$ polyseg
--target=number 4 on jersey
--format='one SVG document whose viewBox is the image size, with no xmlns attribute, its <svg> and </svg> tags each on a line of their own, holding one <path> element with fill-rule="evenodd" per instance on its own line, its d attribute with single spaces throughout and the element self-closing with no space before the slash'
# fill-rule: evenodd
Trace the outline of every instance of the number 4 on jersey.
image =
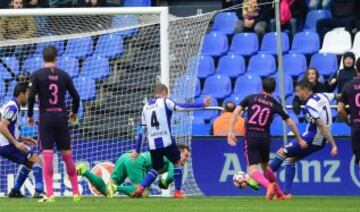
<svg viewBox="0 0 360 212">
<path fill-rule="evenodd" d="M 154 112 L 153 110 L 151 117 L 151 125 L 152 127 L 156 127 L 156 129 L 159 129 L 160 122 L 159 124 L 157 117 L 155 110 Z"/>
</svg>

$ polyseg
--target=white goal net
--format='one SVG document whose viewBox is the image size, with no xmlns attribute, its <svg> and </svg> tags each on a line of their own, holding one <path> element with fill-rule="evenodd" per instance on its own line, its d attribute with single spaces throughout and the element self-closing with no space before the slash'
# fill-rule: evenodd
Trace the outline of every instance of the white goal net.
<svg viewBox="0 0 360 212">
<path fill-rule="evenodd" d="M 164 70 L 164 57 L 161 53 L 160 13 L 142 13 L 140 8 L 138 14 L 125 12 L 117 13 L 110 9 L 95 10 L 98 15 L 92 15 L 81 13 L 82 9 L 69 9 L 78 15 L 54 15 L 60 13 L 46 9 L 35 12 L 26 10 L 27 16 L 2 17 L 2 21 L 7 24 L 8 29 L 2 29 L 0 37 L 0 99 L 1 103 L 12 97 L 14 87 L 18 81 L 28 81 L 31 73 L 43 66 L 41 53 L 43 48 L 48 45 L 54 45 L 59 51 L 58 67 L 68 72 L 73 79 L 81 98 L 81 105 L 79 113 L 79 122 L 71 128 L 75 161 L 86 162 L 90 168 L 101 162 L 108 161 L 114 163 L 121 154 L 135 148 L 137 125 L 142 107 L 145 101 L 150 98 L 153 85 L 164 80 L 163 72 L 168 73 L 171 96 L 174 100 L 182 102 L 190 102 L 194 100 L 197 70 L 189 67 L 196 66 L 201 44 L 213 14 L 209 14 L 181 19 L 170 18 L 168 29 L 169 59 L 169 70 Z M 191 113 L 174 114 L 172 122 L 173 131 L 178 143 L 191 144 Z M 0 195 L 5 195 L 13 185 L 17 165 L 0 158 Z M 70 194 L 70 184 L 66 179 L 61 160 L 56 159 L 54 166 L 55 170 L 54 189 L 56 195 L 65 195 Z M 190 160 L 184 173 L 184 189 L 187 194 L 201 194 L 192 175 L 192 164 Z M 37 127 L 30 129 L 26 122 L 26 111 L 23 111 L 21 121 L 23 135 L 37 137 Z M 82 193 L 88 195 L 93 193 L 85 180 L 80 180 Z M 28 179 L 24 186 L 26 194 L 33 192 L 32 179 Z M 39 17 L 39 11 L 48 13 Z M 160 193 L 154 186 L 153 193 Z M 70 108 L 70 98 L 67 104 Z"/>
</svg>

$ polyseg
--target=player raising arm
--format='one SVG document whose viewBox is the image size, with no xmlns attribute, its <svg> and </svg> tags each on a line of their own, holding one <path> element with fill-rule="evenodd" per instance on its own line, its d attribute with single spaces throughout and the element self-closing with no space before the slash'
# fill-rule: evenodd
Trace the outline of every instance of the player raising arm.
<svg viewBox="0 0 360 212">
<path fill-rule="evenodd" d="M 328 140 L 332 148 L 330 152 L 332 156 L 337 156 L 337 147 L 333 137 L 330 132 L 332 121 L 332 117 L 330 105 L 330 101 L 334 98 L 334 94 L 326 93 L 313 93 L 311 84 L 304 80 L 297 83 L 296 88 L 296 94 L 301 100 L 305 102 L 304 114 L 309 123 L 305 131 L 302 136 L 306 143 L 305 145 L 295 139 L 284 147 L 279 149 L 274 159 L 270 165 L 271 169 L 275 172 L 280 168 L 285 159 L 285 185 L 284 192 L 286 198 L 291 198 L 291 189 L 295 173 L 295 165 L 296 161 L 322 149 Z"/>
<path fill-rule="evenodd" d="M 24 197 L 19 190 L 25 181 L 30 171 L 32 170 L 35 178 L 35 192 L 34 197 L 39 198 L 43 197 L 43 184 L 42 165 L 41 160 L 37 154 L 33 152 L 31 146 L 37 143 L 30 138 L 22 137 L 20 134 L 20 106 L 24 106 L 27 104 L 28 92 L 28 85 L 25 83 L 18 83 L 15 88 L 13 94 L 14 98 L 6 102 L 0 109 L 1 118 L 0 125 L 0 155 L 5 158 L 18 164 L 20 164 L 15 181 L 15 185 L 9 194 L 9 197 Z"/>
<path fill-rule="evenodd" d="M 143 107 L 142 114 L 142 132 L 139 133 L 138 138 L 136 151 L 133 152 L 133 157 L 136 159 L 141 149 L 142 138 L 146 136 L 148 140 L 152 163 L 152 167 L 145 179 L 138 188 L 132 197 L 137 197 L 141 196 L 145 188 L 149 187 L 163 169 L 164 163 L 164 156 L 171 162 L 174 164 L 175 168 L 174 167 L 175 198 L 183 198 L 184 196 L 181 190 L 182 182 L 182 168 L 183 164 L 180 152 L 177 147 L 174 137 L 172 137 L 170 123 L 172 112 L 177 111 L 191 111 L 195 109 L 203 108 L 210 105 L 211 101 L 209 97 L 204 98 L 204 103 L 178 104 L 168 98 L 168 89 L 164 84 L 159 84 L 155 86 L 153 93 L 154 97 Z M 142 134 L 146 130 L 146 135 Z"/>
<path fill-rule="evenodd" d="M 132 160 L 131 153 L 125 153 L 120 156 L 116 163 L 113 171 L 111 174 L 111 180 L 106 187 L 106 185 L 102 178 L 94 174 L 88 170 L 84 164 L 79 164 L 77 167 L 78 174 L 87 178 L 92 185 L 99 191 L 104 195 L 108 197 L 112 197 L 115 192 L 123 193 L 130 196 L 134 193 L 137 187 L 144 179 L 146 175 L 151 169 L 151 157 L 149 152 L 144 152 L 139 155 L 136 160 Z M 164 156 L 164 166 L 162 170 L 159 174 L 167 173 L 167 177 L 163 179 L 159 182 L 159 187 L 163 189 L 167 189 L 169 185 L 173 182 L 174 172 L 174 165 L 168 160 Z M 181 160 L 184 164 L 188 159 L 190 155 L 190 151 L 188 147 L 180 144 L 181 145 L 176 145 L 181 153 Z M 132 184 L 126 186 L 122 185 L 127 177 Z"/>
<path fill-rule="evenodd" d="M 268 166 L 271 137 L 269 131 L 271 123 L 275 114 L 280 115 L 286 122 L 300 142 L 303 142 L 295 124 L 282 107 L 272 96 L 276 86 L 276 81 L 272 78 L 267 78 L 262 81 L 263 92 L 262 94 L 248 95 L 236 108 L 230 121 L 230 130 L 228 134 L 228 143 L 232 146 L 236 146 L 236 139 L 234 131 L 235 122 L 240 114 L 247 108 L 247 114 L 245 137 L 244 146 L 245 144 L 245 157 L 251 178 L 261 185 L 267 190 L 266 199 L 271 200 L 276 193 L 277 198 L 282 199 L 282 193 L 276 184 L 276 179 L 274 173 Z M 264 174 L 259 171 L 258 166 L 260 164 Z"/>
<path fill-rule="evenodd" d="M 355 156 L 355 164 L 360 165 L 360 59 L 357 59 L 356 65 L 357 69 L 357 77 L 352 80 L 346 84 L 341 95 L 340 100 L 338 104 L 338 109 L 339 117 L 343 120 L 350 124 L 351 130 L 352 149 Z M 349 105 L 349 112 L 345 108 L 346 105 Z M 348 112 L 350 115 L 350 118 L 348 120 Z"/>
<path fill-rule="evenodd" d="M 67 173 L 69 177 L 72 186 L 74 201 L 80 201 L 77 177 L 75 164 L 74 163 L 71 148 L 71 144 L 65 100 L 65 95 L 68 91 L 73 100 L 72 103 L 72 110 L 69 115 L 69 122 L 76 122 L 76 114 L 79 107 L 80 99 L 72 80 L 68 74 L 60 69 L 56 68 L 57 56 L 57 49 L 51 45 L 43 49 L 44 68 L 38 70 L 32 74 L 28 108 L 28 121 L 31 126 L 34 122 L 33 115 L 33 109 L 35 101 L 35 96 L 38 94 L 40 115 L 39 128 L 40 146 L 43 152 L 44 175 L 47 194 L 47 198 L 42 199 L 41 202 L 51 202 L 55 201 L 53 194 L 53 168 L 54 144 L 56 144 L 58 150 L 61 151 L 62 157 L 65 164 Z"/>
</svg>

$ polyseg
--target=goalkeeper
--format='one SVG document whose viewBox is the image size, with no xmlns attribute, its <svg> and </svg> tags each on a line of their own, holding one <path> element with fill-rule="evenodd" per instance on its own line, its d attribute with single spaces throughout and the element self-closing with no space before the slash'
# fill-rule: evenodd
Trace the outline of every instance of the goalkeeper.
<svg viewBox="0 0 360 212">
<path fill-rule="evenodd" d="M 111 175 L 111 181 L 106 185 L 102 178 L 94 174 L 87 169 L 86 165 L 81 163 L 77 167 L 77 173 L 82 176 L 88 179 L 89 182 L 100 192 L 107 197 L 111 197 L 117 192 L 125 194 L 131 196 L 135 191 L 137 187 L 144 179 L 147 174 L 150 170 L 152 166 L 151 161 L 151 157 L 149 152 L 145 152 L 139 155 L 139 157 L 135 160 L 131 158 L 131 152 L 125 153 L 120 156 L 116 163 L 113 171 Z M 168 160 L 164 156 L 164 162 L 165 164 L 162 170 L 161 174 L 167 173 L 167 177 L 159 181 L 159 187 L 163 189 L 167 189 L 170 184 L 172 183 L 174 174 L 174 165 Z M 177 146 L 181 153 L 181 163 L 185 164 L 189 157 L 190 153 L 188 146 L 179 144 Z M 127 186 L 122 185 L 127 177 L 128 177 L 132 184 L 133 185 Z"/>
</svg>

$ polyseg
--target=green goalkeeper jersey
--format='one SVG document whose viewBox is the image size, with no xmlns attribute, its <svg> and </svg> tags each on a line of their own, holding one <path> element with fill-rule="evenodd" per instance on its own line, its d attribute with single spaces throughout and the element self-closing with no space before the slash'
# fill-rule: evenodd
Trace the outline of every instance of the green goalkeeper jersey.
<svg viewBox="0 0 360 212">
<path fill-rule="evenodd" d="M 151 157 L 149 152 L 145 152 L 140 154 L 136 160 L 131 159 L 131 153 L 125 153 L 120 156 L 116 163 L 113 171 L 111 177 L 111 179 L 119 185 L 123 183 L 127 176 L 133 184 L 140 184 L 150 170 L 152 165 L 151 162 Z M 173 175 L 174 165 L 164 156 L 164 167 L 162 170 L 161 174 L 167 173 L 167 176 L 165 180 L 167 186 L 173 181 Z"/>
</svg>

